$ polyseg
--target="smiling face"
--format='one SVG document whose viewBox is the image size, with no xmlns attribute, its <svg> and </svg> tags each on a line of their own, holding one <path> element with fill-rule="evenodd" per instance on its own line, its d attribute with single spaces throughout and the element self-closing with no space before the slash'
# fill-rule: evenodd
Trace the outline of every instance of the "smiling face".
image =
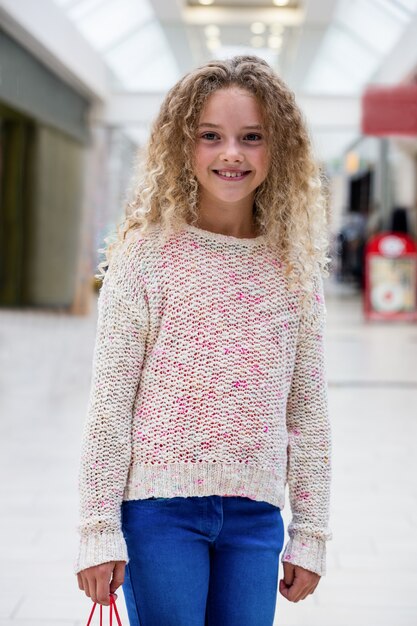
<svg viewBox="0 0 417 626">
<path fill-rule="evenodd" d="M 263 125 L 261 108 L 256 98 L 249 92 L 238 87 L 217 90 L 208 99 L 200 115 L 195 152 L 195 174 L 200 184 L 202 204 L 222 204 L 252 210 L 255 191 L 267 176 L 269 164 L 265 129 Z"/>
</svg>

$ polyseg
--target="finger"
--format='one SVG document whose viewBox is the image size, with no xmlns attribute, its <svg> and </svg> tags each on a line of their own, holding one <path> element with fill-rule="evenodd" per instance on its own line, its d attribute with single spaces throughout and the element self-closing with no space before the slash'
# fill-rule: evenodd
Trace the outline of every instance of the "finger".
<svg viewBox="0 0 417 626">
<path fill-rule="evenodd" d="M 77 577 L 78 585 L 80 590 L 84 590 L 82 579 L 81 573 L 77 573 Z"/>
<path fill-rule="evenodd" d="M 110 591 L 109 576 L 104 571 L 97 579 L 97 602 L 107 607 L 110 603 Z"/>
<path fill-rule="evenodd" d="M 292 587 L 293 591 L 290 594 L 290 598 L 293 598 L 293 601 L 298 601 L 305 598 L 310 592 L 316 581 L 316 576 L 309 571 L 299 566 L 295 566 L 294 577 L 294 581 Z"/>
<path fill-rule="evenodd" d="M 314 593 L 314 592 L 318 585 L 318 581 L 317 583 L 313 585 L 309 593 L 311 594 Z"/>
<path fill-rule="evenodd" d="M 82 574 L 83 586 L 86 596 L 92 599 L 90 591 L 89 581 L 87 576 L 84 574 Z"/>
<path fill-rule="evenodd" d="M 288 601 L 297 602 L 305 597 L 306 597 L 309 587 L 300 583 L 300 581 L 289 586 L 286 585 L 284 580 L 282 578 L 279 582 L 279 591 Z"/>
<path fill-rule="evenodd" d="M 306 599 L 312 592 L 310 588 L 307 588 L 303 593 L 299 599 L 302 600 Z"/>
<path fill-rule="evenodd" d="M 310 582 L 310 592 L 308 593 L 313 593 L 317 587 L 319 583 L 319 579 L 318 581 L 314 581 Z"/>
<path fill-rule="evenodd" d="M 284 580 L 282 578 L 279 582 L 279 591 L 284 597 L 288 599 L 288 593 L 289 589 L 285 584 Z"/>
<path fill-rule="evenodd" d="M 284 580 L 286 585 L 289 586 L 293 583 L 295 572 L 295 566 L 292 564 L 287 562 L 283 562 L 284 574 Z"/>
<path fill-rule="evenodd" d="M 308 593 L 308 595 L 313 594 L 316 588 L 317 588 L 317 584 L 314 584 L 310 586 Z"/>
<path fill-rule="evenodd" d="M 297 599 L 302 600 L 303 600 L 307 598 L 310 593 L 310 586 L 307 586 L 309 587 L 305 587 L 301 592 L 300 590 L 299 598 Z"/>
<path fill-rule="evenodd" d="M 125 562 L 118 562 L 115 566 L 113 572 L 113 576 L 110 585 L 110 593 L 114 593 L 117 589 L 119 587 L 124 583 Z"/>
<path fill-rule="evenodd" d="M 308 588 L 299 581 L 296 579 L 292 586 L 290 587 L 288 595 L 288 598 L 290 601 L 297 602 L 302 598 L 305 592 Z"/>
<path fill-rule="evenodd" d="M 96 577 L 95 575 L 91 575 L 88 581 L 89 586 L 90 596 L 93 602 L 97 603 L 97 584 Z"/>
</svg>

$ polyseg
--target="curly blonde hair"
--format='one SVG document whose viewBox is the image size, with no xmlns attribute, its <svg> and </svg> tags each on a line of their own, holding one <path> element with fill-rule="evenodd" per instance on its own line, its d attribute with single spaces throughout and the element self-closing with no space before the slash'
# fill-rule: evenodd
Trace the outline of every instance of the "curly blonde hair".
<svg viewBox="0 0 417 626">
<path fill-rule="evenodd" d="M 199 120 L 204 106 L 209 96 L 219 89 L 238 87 L 248 91 L 258 99 L 266 128 L 267 144 L 270 156 L 270 167 L 266 178 L 255 191 L 253 213 L 254 221 L 259 233 L 264 235 L 266 244 L 284 264 L 289 286 L 301 287 L 309 294 L 313 288 L 312 276 L 319 265 L 321 275 L 328 275 L 328 261 L 329 239 L 327 213 L 327 182 L 313 156 L 307 125 L 291 90 L 263 59 L 250 55 L 243 55 L 224 60 L 213 60 L 188 73 L 169 90 L 153 123 L 143 162 L 138 164 L 139 177 L 136 183 L 133 198 L 127 205 L 125 218 L 117 227 L 116 241 L 111 242 L 107 237 L 106 259 L 98 265 L 102 276 L 115 248 L 124 241 L 128 232 L 137 229 L 144 238 L 155 224 L 160 224 L 163 240 L 179 232 L 186 223 L 196 225 L 199 212 L 199 184 L 194 173 L 193 158 Z"/>
</svg>

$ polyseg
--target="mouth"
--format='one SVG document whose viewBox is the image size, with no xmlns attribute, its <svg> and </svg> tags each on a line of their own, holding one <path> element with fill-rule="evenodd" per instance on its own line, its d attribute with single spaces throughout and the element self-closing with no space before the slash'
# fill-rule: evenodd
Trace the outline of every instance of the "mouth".
<svg viewBox="0 0 417 626">
<path fill-rule="evenodd" d="M 223 180 L 232 181 L 236 182 L 242 180 L 248 176 L 252 171 L 224 170 L 212 170 L 216 175 Z"/>
</svg>

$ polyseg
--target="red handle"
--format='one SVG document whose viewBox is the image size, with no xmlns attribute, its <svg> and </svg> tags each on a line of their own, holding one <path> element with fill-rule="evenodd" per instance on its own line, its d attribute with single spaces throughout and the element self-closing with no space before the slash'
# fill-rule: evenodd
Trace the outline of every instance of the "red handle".
<svg viewBox="0 0 417 626">
<path fill-rule="evenodd" d="M 116 602 L 114 596 L 110 593 L 110 606 L 109 610 L 110 626 L 112 626 L 113 622 L 113 607 L 115 613 L 118 626 L 122 626 L 121 620 L 117 609 Z M 90 626 L 91 622 L 97 603 L 95 602 L 90 613 L 87 624 L 86 626 Z M 103 605 L 100 604 L 100 626 L 103 626 Z"/>
<path fill-rule="evenodd" d="M 111 604 L 112 602 L 118 626 L 122 626 L 122 623 L 117 609 L 116 602 L 113 596 L 111 594 L 110 599 L 111 597 Z M 112 626 L 112 611 L 110 614 L 110 626 Z M 110 605 L 112 608 L 112 604 Z"/>
</svg>

